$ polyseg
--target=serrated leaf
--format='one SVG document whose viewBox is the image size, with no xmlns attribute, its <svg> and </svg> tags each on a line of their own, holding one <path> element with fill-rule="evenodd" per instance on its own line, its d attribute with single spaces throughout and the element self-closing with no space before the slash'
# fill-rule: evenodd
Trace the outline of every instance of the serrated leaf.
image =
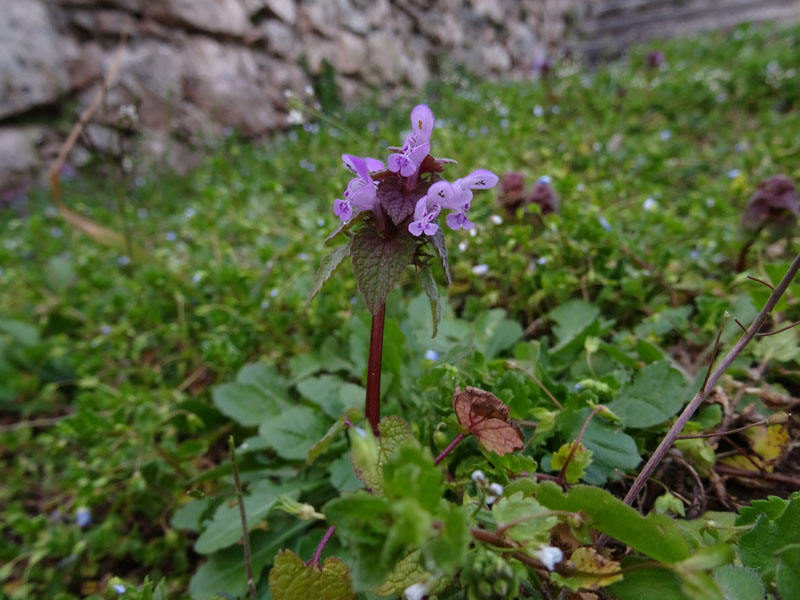
<svg viewBox="0 0 800 600">
<path fill-rule="evenodd" d="M 619 563 L 603 556 L 591 547 L 580 547 L 573 552 L 571 559 L 575 567 L 579 570 L 589 573 L 597 574 L 596 577 L 584 575 L 576 576 L 580 583 L 581 587 L 588 587 L 592 586 L 605 587 L 623 579 L 623 576 L 619 574 L 610 576 L 605 574 L 618 572 L 620 568 Z"/>
<path fill-rule="evenodd" d="M 470 432 L 485 449 L 501 456 L 522 449 L 524 444 L 524 436 L 520 428 L 511 422 L 509 418 L 509 408 L 498 398 L 489 392 L 468 386 L 463 392 L 457 387 L 454 393 L 452 402 L 455 414 L 461 427 Z"/>
<path fill-rule="evenodd" d="M 394 176 L 381 181 L 378 186 L 376 191 L 377 199 L 385 212 L 396 226 L 400 225 L 413 214 L 417 203 L 427 192 L 427 184 L 423 182 L 411 193 L 406 192 L 403 182 Z"/>
<path fill-rule="evenodd" d="M 395 567 L 384 580 L 376 592 L 378 596 L 401 596 L 406 588 L 414 584 L 427 581 L 431 576 L 423 567 L 420 562 L 421 556 L 421 550 L 417 549 L 408 553 L 398 561 Z"/>
<path fill-rule="evenodd" d="M 524 497 L 523 492 L 517 492 L 509 496 L 505 496 L 492 505 L 492 514 L 498 527 L 516 520 L 547 511 L 544 507 L 532 497 Z M 558 523 L 558 519 L 552 515 L 541 515 L 524 520 L 508 529 L 506 533 L 511 539 L 527 545 L 535 543 L 547 543 L 550 537 L 550 530 Z"/>
<path fill-rule="evenodd" d="M 668 420 L 678 412 L 686 399 L 684 378 L 679 372 L 671 367 L 668 361 L 660 361 L 647 366 L 640 371 L 632 384 L 623 388 L 609 406 L 623 421 L 627 427 L 642 428 L 660 424 Z"/>
<path fill-rule="evenodd" d="M 384 237 L 376 230 L 374 219 L 368 219 L 353 237 L 351 245 L 351 257 L 358 289 L 362 294 L 369 312 L 375 315 L 384 303 L 405 269 L 412 261 L 416 246 L 411 236 L 399 235 L 389 238 Z"/>
<path fill-rule="evenodd" d="M 779 591 L 782 599 L 796 598 L 800 598 L 800 544 L 794 544 L 783 549 L 777 555 L 777 562 L 776 579 Z"/>
<path fill-rule="evenodd" d="M 310 302 L 321 290 L 324 285 L 330 278 L 345 258 L 350 255 L 351 242 L 349 240 L 347 243 L 336 248 L 322 259 L 311 288 L 307 297 L 307 302 Z"/>
<path fill-rule="evenodd" d="M 438 330 L 438 326 L 441 319 L 441 305 L 438 287 L 433 277 L 432 270 L 428 267 L 423 267 L 418 274 L 421 287 L 430 300 L 431 310 L 433 325 L 433 332 L 432 337 L 436 337 Z"/>
<path fill-rule="evenodd" d="M 765 589 L 762 581 L 756 571 L 739 566 L 730 565 L 726 565 L 715 569 L 712 574 L 713 578 L 719 587 L 726 600 L 764 600 L 765 594 Z"/>
<path fill-rule="evenodd" d="M 750 506 L 746 506 L 739 509 L 739 515 L 735 522 L 735 526 L 746 525 L 755 522 L 761 514 L 765 514 L 768 519 L 772 520 L 778 517 L 785 508 L 789 500 L 777 496 L 771 495 L 764 499 L 753 500 Z"/>
<path fill-rule="evenodd" d="M 447 283 L 449 286 L 452 282 L 451 273 L 449 263 L 449 255 L 447 250 L 445 237 L 442 228 L 440 227 L 433 236 L 427 236 L 436 251 L 446 276 Z"/>
<path fill-rule="evenodd" d="M 743 565 L 757 570 L 767 585 L 775 579 L 777 563 L 774 556 L 788 546 L 797 544 L 800 530 L 800 494 L 793 494 L 792 498 L 778 517 L 773 520 L 769 520 L 766 515 L 760 516 L 751 530 L 743 535 L 739 541 L 739 555 Z"/>
<path fill-rule="evenodd" d="M 195 551 L 201 554 L 208 554 L 236 543 L 241 539 L 243 533 L 239 509 L 235 502 L 224 502 L 216 510 L 212 518 L 203 525 L 203 529 L 194 546 Z M 278 496 L 285 494 L 296 497 L 307 484 L 300 480 L 287 481 L 281 484 L 276 484 L 269 480 L 261 480 L 251 485 L 244 499 L 247 516 L 248 531 L 259 524 L 268 514 L 277 500 Z"/>
<path fill-rule="evenodd" d="M 349 569 L 340 559 L 333 557 L 328 557 L 323 561 L 321 570 L 313 565 L 306 566 L 300 557 L 290 550 L 284 550 L 277 555 L 269 575 L 270 591 L 274 600 L 317 600 L 323 598 L 327 600 L 351 600 L 355 597 L 350 580 Z"/>
<path fill-rule="evenodd" d="M 576 442 L 563 444 L 556 453 L 553 454 L 551 461 L 551 466 L 553 470 L 560 471 L 563 467 L 572 450 L 573 446 L 577 443 L 578 446 L 569 463 L 566 470 L 565 476 L 567 483 L 572 484 L 576 483 L 585 475 L 586 469 L 591 463 L 592 451 L 587 449 L 582 443 Z"/>
<path fill-rule="evenodd" d="M 677 562 L 689 557 L 689 548 L 677 524 L 671 519 L 663 515 L 652 513 L 644 517 L 605 490 L 597 487 L 582 485 L 573 486 L 566 495 L 554 482 L 543 482 L 537 487 L 536 499 L 547 508 L 572 512 L 582 511 L 591 518 L 590 526 L 630 546 L 634 549 L 655 559 L 664 562 Z"/>
<path fill-rule="evenodd" d="M 326 237 L 323 243 L 327 244 L 341 236 L 344 233 L 348 231 L 356 225 L 364 221 L 371 213 L 371 211 L 360 211 L 351 218 L 348 222 L 339 224 L 337 228 Z"/>
<path fill-rule="evenodd" d="M 351 451 L 351 458 L 356 474 L 364 483 L 367 489 L 379 494 L 383 494 L 383 468 L 394 450 L 407 440 L 413 437 L 409 426 L 402 418 L 395 416 L 389 416 L 380 421 L 378 427 L 380 435 L 376 440 L 370 431 L 364 431 L 364 437 L 354 433 L 353 441 L 367 445 L 374 444 L 374 450 L 367 448 L 362 452 L 358 452 L 355 445 Z"/>
</svg>

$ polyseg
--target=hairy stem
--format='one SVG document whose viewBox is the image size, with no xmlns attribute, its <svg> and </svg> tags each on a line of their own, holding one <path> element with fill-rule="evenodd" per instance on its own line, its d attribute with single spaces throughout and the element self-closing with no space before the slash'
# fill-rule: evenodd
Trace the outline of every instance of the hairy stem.
<svg viewBox="0 0 800 600">
<path fill-rule="evenodd" d="M 368 365 L 366 397 L 365 415 L 376 437 L 379 436 L 378 425 L 380 418 L 380 385 L 382 358 L 383 339 L 385 319 L 385 302 L 372 317 Z"/>
<path fill-rule="evenodd" d="M 311 560 L 305 564 L 311 565 L 321 570 L 322 568 L 321 556 L 323 551 L 335 532 L 336 526 L 330 526 L 319 543 Z"/>
<path fill-rule="evenodd" d="M 631 505 L 657 466 L 662 460 L 675 441 L 690 418 L 705 400 L 720 378 L 749 343 L 756 335 L 779 300 L 786 290 L 800 268 L 800 255 L 797 255 L 785 275 L 770 296 L 765 305 L 754 321 L 709 377 L 703 386 L 685 408 L 636 478 L 624 499 L 625 504 Z"/>
<path fill-rule="evenodd" d="M 442 461 L 462 440 L 466 438 L 468 434 L 459 433 L 441 453 L 436 457 L 434 464 L 439 465 Z"/>
<path fill-rule="evenodd" d="M 243 534 L 243 546 L 247 583 L 250 595 L 253 600 L 258 600 L 253 574 L 251 552 L 244 499 L 238 468 L 235 451 L 234 437 L 231 435 L 228 439 L 231 458 L 233 476 L 240 515 Z"/>
</svg>

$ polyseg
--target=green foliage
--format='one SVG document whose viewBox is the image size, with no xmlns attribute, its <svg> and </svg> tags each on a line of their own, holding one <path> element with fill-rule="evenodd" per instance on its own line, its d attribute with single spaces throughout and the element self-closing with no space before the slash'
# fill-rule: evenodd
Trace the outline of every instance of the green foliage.
<svg viewBox="0 0 800 600">
<path fill-rule="evenodd" d="M 751 530 L 741 536 L 738 549 L 743 566 L 755 569 L 761 576 L 767 585 L 776 579 L 776 569 L 782 564 L 786 570 L 796 557 L 797 533 L 800 529 L 800 493 L 795 492 L 783 510 L 773 520 L 766 514 L 762 514 L 755 522 Z M 793 580 L 789 577 L 784 577 L 785 585 L 794 585 Z M 776 563 L 775 557 L 781 554 L 785 550 L 789 551 L 784 559 L 780 557 Z"/>
<path fill-rule="evenodd" d="M 647 366 L 638 373 L 632 384 L 624 387 L 608 407 L 629 427 L 635 428 L 648 427 L 665 422 L 679 411 L 686 399 L 684 378 L 679 372 L 671 367 L 668 361 L 659 361 Z"/>
<path fill-rule="evenodd" d="M 517 492 L 508 496 L 504 496 L 492 506 L 492 515 L 498 525 L 508 524 L 514 521 L 521 521 L 507 530 L 507 534 L 510 538 L 525 544 L 543 544 L 549 541 L 550 531 L 558 522 L 556 516 L 548 515 L 546 509 L 533 498 L 524 496 L 522 492 Z"/>
</svg>

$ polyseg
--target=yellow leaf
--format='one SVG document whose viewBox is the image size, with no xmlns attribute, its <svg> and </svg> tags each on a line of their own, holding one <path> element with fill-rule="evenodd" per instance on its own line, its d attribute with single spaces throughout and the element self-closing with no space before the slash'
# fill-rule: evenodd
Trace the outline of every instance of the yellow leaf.
<svg viewBox="0 0 800 600">
<path fill-rule="evenodd" d="M 585 575 L 580 575 L 576 576 L 581 582 L 581 587 L 597 586 L 602 587 L 606 586 L 623 579 L 623 575 L 619 574 L 608 576 L 603 574 L 613 573 L 617 573 L 620 567 L 618 562 L 608 559 L 599 553 L 592 547 L 582 547 L 575 550 L 572 555 L 571 560 L 577 569 L 586 573 L 598 574 L 597 576 Z"/>
<path fill-rule="evenodd" d="M 781 455 L 789 439 L 789 435 L 785 428 L 781 425 L 772 425 L 768 427 L 762 425 L 745 430 L 745 436 L 749 439 L 752 449 L 767 462 L 774 461 Z"/>
</svg>

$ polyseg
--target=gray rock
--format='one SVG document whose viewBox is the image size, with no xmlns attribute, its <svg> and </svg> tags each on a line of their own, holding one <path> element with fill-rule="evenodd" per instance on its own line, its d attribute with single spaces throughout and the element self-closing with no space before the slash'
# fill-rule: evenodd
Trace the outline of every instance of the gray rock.
<svg viewBox="0 0 800 600">
<path fill-rule="evenodd" d="M 278 56 L 285 57 L 291 61 L 295 61 L 301 52 L 301 48 L 293 31 L 285 24 L 276 20 L 269 20 L 262 24 L 265 37 L 267 49 L 272 53 Z"/>
<path fill-rule="evenodd" d="M 251 26 L 248 13 L 243 4 L 238 0 L 148 0 L 145 9 L 145 15 L 167 24 L 185 27 L 196 30 L 239 37 L 245 35 Z"/>
<path fill-rule="evenodd" d="M 184 83 L 185 99 L 204 111 L 213 121 L 236 129 L 246 136 L 259 136 L 275 129 L 282 123 L 273 105 L 265 100 L 265 90 L 271 86 L 270 73 L 260 69 L 253 52 L 245 48 L 219 42 L 199 36 L 190 38 L 185 48 L 185 60 Z"/>
<path fill-rule="evenodd" d="M 264 10 L 267 9 L 280 19 L 291 25 L 295 24 L 297 17 L 297 9 L 293 0 L 244 0 L 245 6 L 252 17 Z"/>
<path fill-rule="evenodd" d="M 11 127 L 0 127 L 0 190 L 18 187 L 29 183 L 40 166 L 38 155 L 36 149 L 36 143 L 37 132 L 33 130 Z"/>
<path fill-rule="evenodd" d="M 70 89 L 70 77 L 66 62 L 77 55 L 77 45 L 71 40 L 60 36 L 44 4 L 37 0 L 3 0 L 3 15 L 0 19 L 0 118 L 24 112 L 35 107 L 52 103 Z"/>
</svg>

